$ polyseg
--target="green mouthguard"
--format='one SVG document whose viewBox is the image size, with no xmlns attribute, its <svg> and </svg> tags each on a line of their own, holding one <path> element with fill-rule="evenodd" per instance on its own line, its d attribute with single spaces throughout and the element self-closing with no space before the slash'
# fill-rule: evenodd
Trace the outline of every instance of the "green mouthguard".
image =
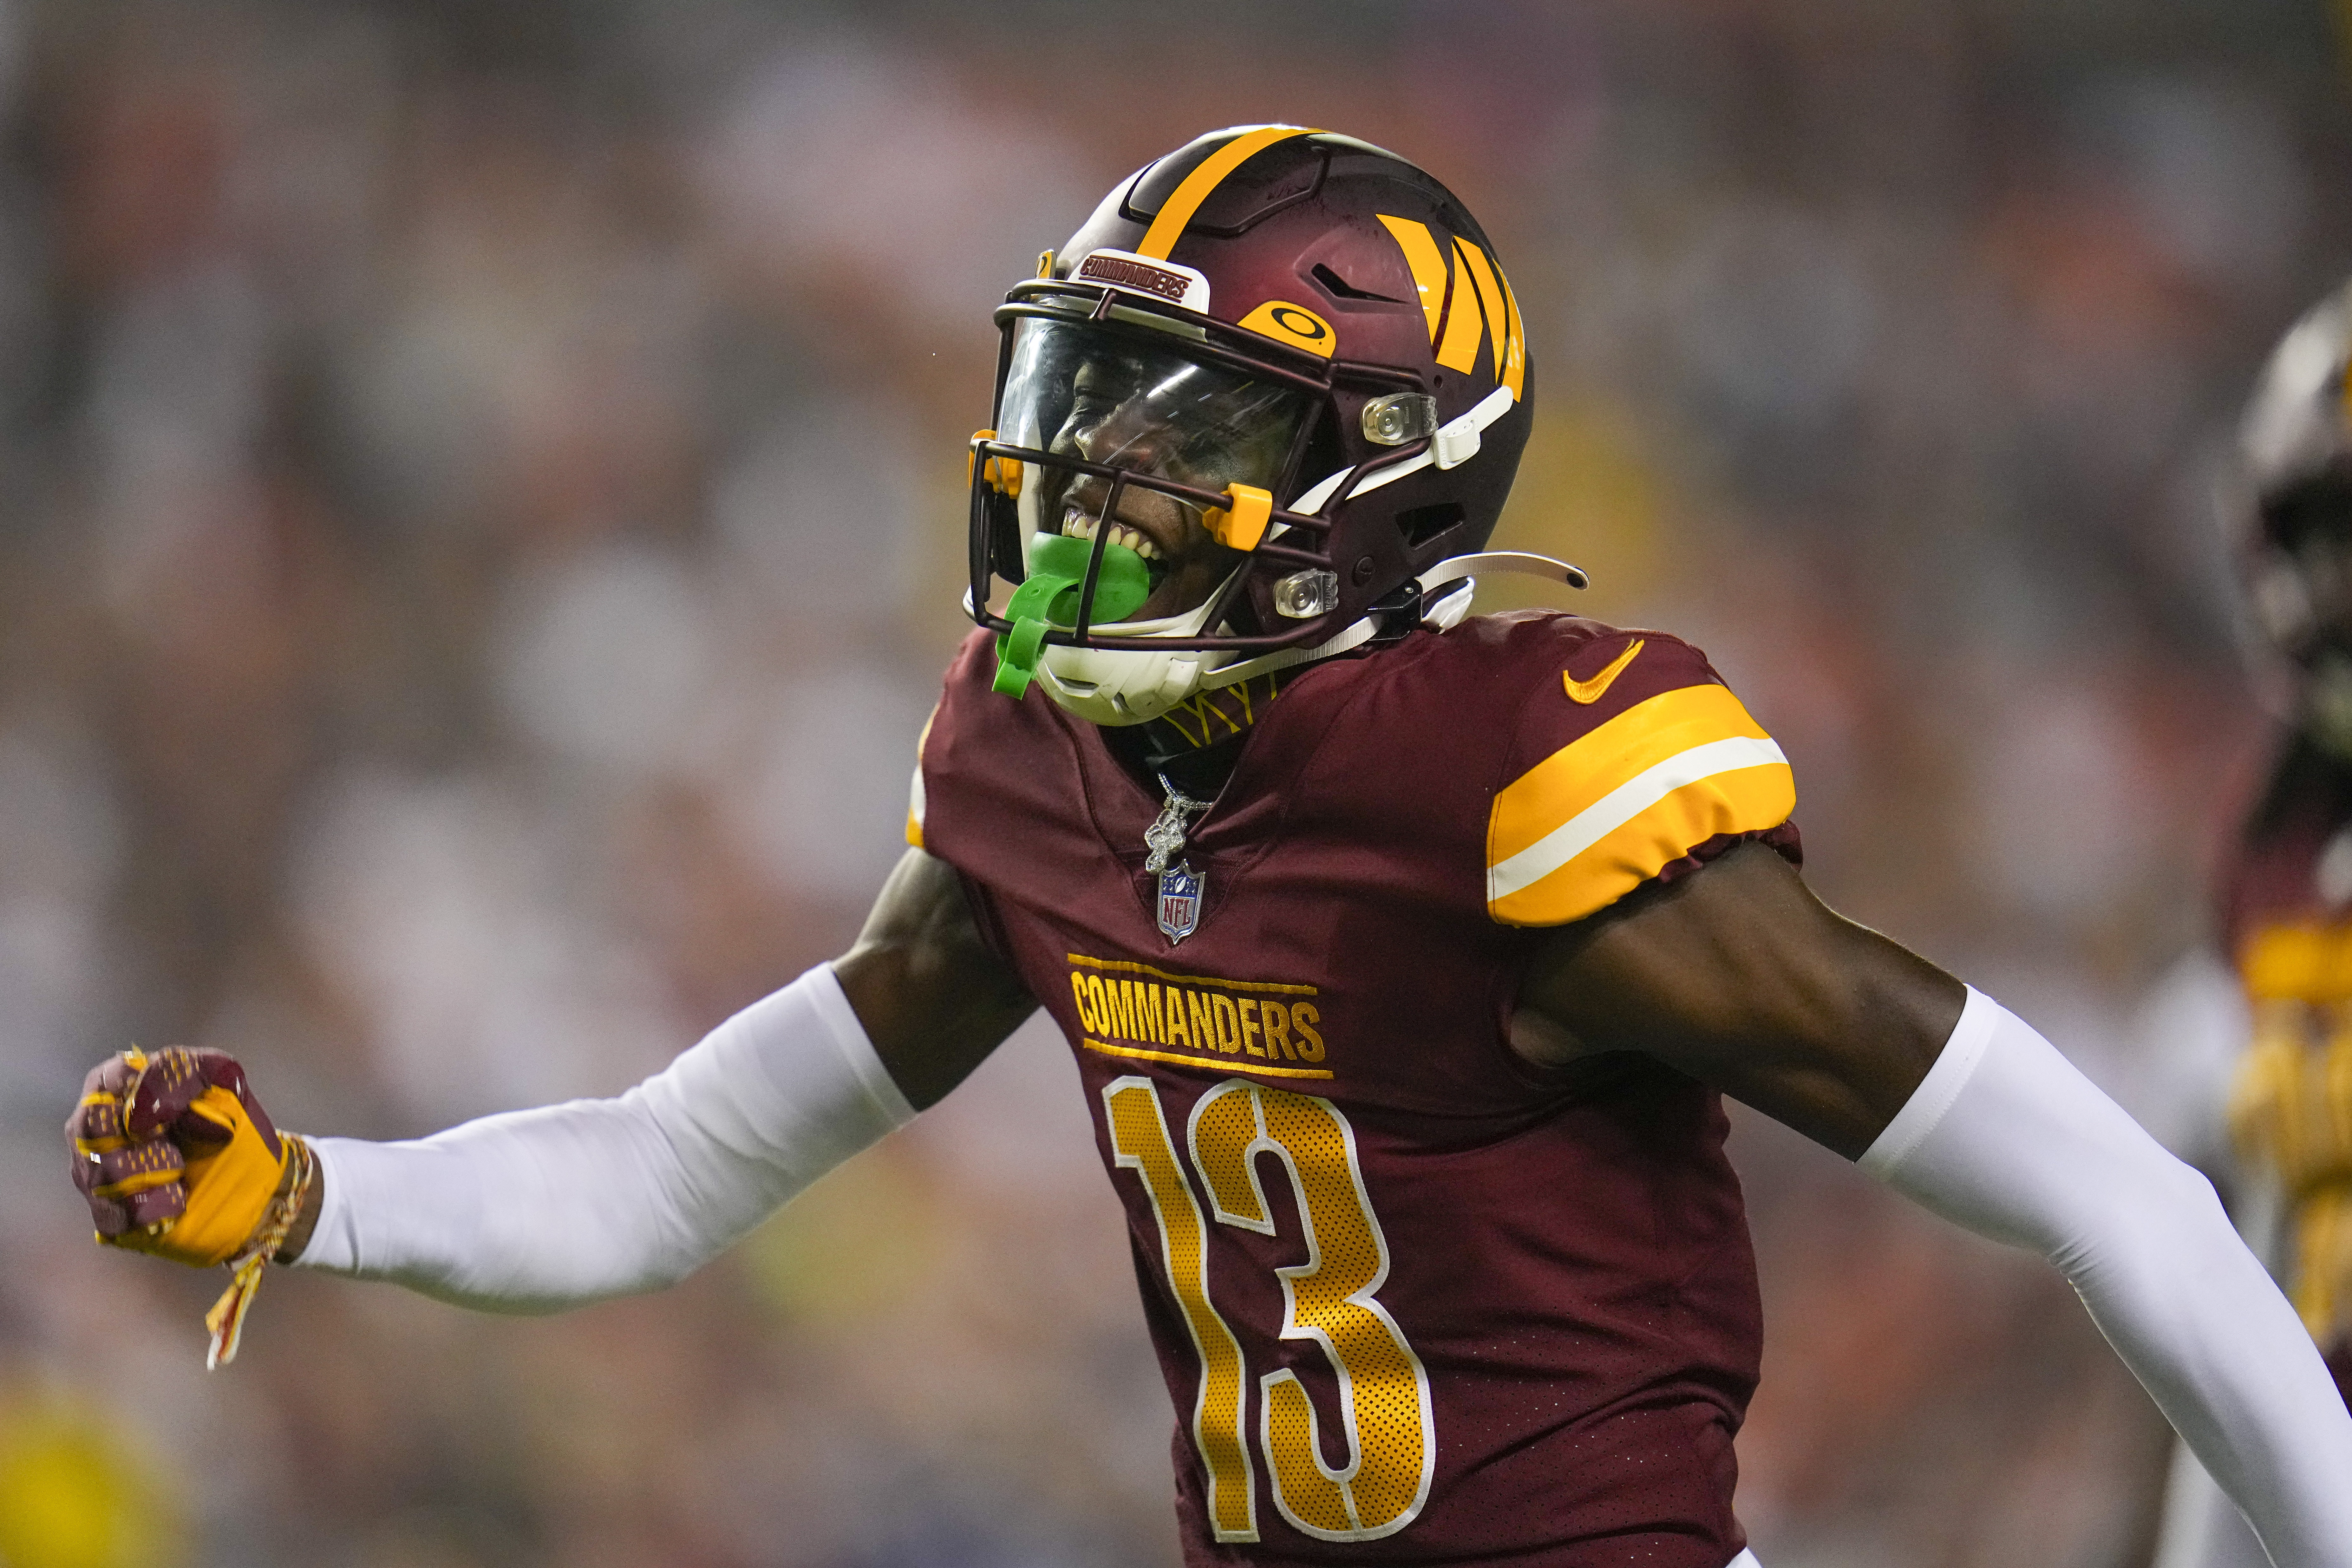
<svg viewBox="0 0 2352 1568">
<path fill-rule="evenodd" d="M 1012 595 L 1005 613 L 1014 628 L 997 639 L 998 667 L 992 684 L 994 690 L 1016 699 L 1023 697 L 1034 677 L 1048 626 L 1065 628 L 1076 626 L 1083 583 L 1093 547 L 1092 541 L 1042 532 L 1032 539 L 1028 552 L 1028 575 Z M 1089 623 L 1097 626 L 1124 620 L 1143 604 L 1150 593 L 1149 571 L 1141 556 L 1125 546 L 1106 542 Z"/>
</svg>

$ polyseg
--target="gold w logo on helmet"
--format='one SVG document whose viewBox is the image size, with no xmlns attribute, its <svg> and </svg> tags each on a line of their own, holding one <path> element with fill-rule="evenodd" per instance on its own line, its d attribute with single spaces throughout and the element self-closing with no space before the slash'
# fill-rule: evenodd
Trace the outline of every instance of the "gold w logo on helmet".
<svg viewBox="0 0 2352 1568">
<path fill-rule="evenodd" d="M 1460 237 L 1442 237 L 1421 221 L 1381 214 L 1377 216 L 1399 245 L 1413 278 L 1439 366 L 1465 374 L 1475 371 L 1482 348 L 1491 346 L 1490 364 L 1497 384 L 1509 388 L 1515 400 L 1523 395 L 1526 361 L 1523 331 L 1514 294 L 1502 272 L 1475 243 Z"/>
</svg>

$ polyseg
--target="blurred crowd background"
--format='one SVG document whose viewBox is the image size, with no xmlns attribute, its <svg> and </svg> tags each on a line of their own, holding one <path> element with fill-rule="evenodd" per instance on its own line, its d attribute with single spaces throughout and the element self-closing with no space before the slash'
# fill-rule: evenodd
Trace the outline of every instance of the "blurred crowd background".
<svg viewBox="0 0 2352 1568">
<path fill-rule="evenodd" d="M 199 1315 L 220 1284 L 93 1247 L 56 1134 L 88 1063 L 131 1042 L 215 1044 L 241 1056 L 282 1125 L 378 1137 L 635 1081 L 733 1009 L 845 946 L 897 848 L 913 742 L 959 635 L 964 437 L 987 420 L 994 304 L 1118 178 L 1206 128 L 1274 119 L 1345 129 L 1423 163 L 1482 215 L 1523 300 L 1538 376 L 1538 428 L 1498 540 L 1588 566 L 1589 614 L 1681 630 L 1703 645 L 1796 763 L 1811 879 L 1830 900 L 2001 994 L 2158 1123 L 2178 1110 L 2168 1033 L 2141 1024 L 2210 937 L 2202 890 L 2267 745 L 2214 515 L 2237 404 L 2268 343 L 2351 264 L 2352 76 L 2322 0 L 1283 0 L 1279 4 L 653 0 L 0 0 L 0 1561 L 19 1568 L 1088 1568 L 1174 1563 L 1167 1406 L 1065 1047 L 1028 1030 L 942 1109 L 847 1168 L 684 1289 L 549 1321 L 497 1320 L 279 1270 L 232 1370 L 205 1374 Z M 1770 1348 L 1743 1457 L 1741 1510 L 1770 1568 L 2145 1562 L 2166 1436 L 2054 1275 L 1901 1208 L 1826 1153 L 1744 1113 L 1734 1136 L 1762 1251 Z"/>
</svg>

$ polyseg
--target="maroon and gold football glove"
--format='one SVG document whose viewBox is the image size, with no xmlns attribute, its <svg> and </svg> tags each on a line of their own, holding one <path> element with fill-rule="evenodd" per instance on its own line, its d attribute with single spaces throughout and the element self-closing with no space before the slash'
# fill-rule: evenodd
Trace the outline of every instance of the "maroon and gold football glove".
<svg viewBox="0 0 2352 1568">
<path fill-rule="evenodd" d="M 291 1169 L 292 1152 L 250 1092 L 239 1063 L 218 1050 L 172 1048 L 150 1057 L 130 1052 L 93 1070 L 68 1131 L 75 1154 L 74 1180 L 88 1200 L 100 1240 L 202 1268 L 226 1262 L 246 1250 Z"/>
<path fill-rule="evenodd" d="M 279 1134 L 251 1093 L 239 1063 L 218 1050 L 173 1047 L 149 1057 L 134 1050 L 93 1068 L 67 1129 L 74 1181 L 89 1205 L 99 1241 L 201 1268 L 227 1263 L 236 1270 L 232 1284 L 206 1319 L 214 1339 L 208 1365 L 233 1360 L 245 1316 L 265 1266 L 276 1254 L 308 1195 L 315 1166 L 301 1139 Z"/>
</svg>

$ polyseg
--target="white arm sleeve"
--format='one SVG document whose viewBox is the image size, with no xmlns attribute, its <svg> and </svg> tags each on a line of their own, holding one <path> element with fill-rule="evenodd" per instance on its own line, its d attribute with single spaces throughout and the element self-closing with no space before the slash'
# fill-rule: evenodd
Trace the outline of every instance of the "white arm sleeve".
<svg viewBox="0 0 2352 1568">
<path fill-rule="evenodd" d="M 2206 1178 L 2169 1155 L 2028 1025 L 1972 988 L 1950 1041 L 1910 1100 L 1862 1157 L 1862 1166 L 1925 1206 L 1976 1232 L 2042 1253 L 2067 1276 L 2105 1337 L 2258 1534 L 2278 1568 L 2352 1568 L 2352 1421 L 2301 1321 L 2236 1234 Z"/>
<path fill-rule="evenodd" d="M 671 1284 L 700 1266 L 818 1177 L 914 1115 L 877 1057 L 829 967 L 821 965 L 730 1018 L 661 1072 L 616 1099 L 578 1101 L 479 1119 L 418 1142 L 382 1143 L 329 1137 L 311 1141 L 321 1164 L 324 1194 L 315 1232 L 295 1266 L 398 1283 L 458 1304 L 509 1312 L 544 1311 Z"/>
</svg>

